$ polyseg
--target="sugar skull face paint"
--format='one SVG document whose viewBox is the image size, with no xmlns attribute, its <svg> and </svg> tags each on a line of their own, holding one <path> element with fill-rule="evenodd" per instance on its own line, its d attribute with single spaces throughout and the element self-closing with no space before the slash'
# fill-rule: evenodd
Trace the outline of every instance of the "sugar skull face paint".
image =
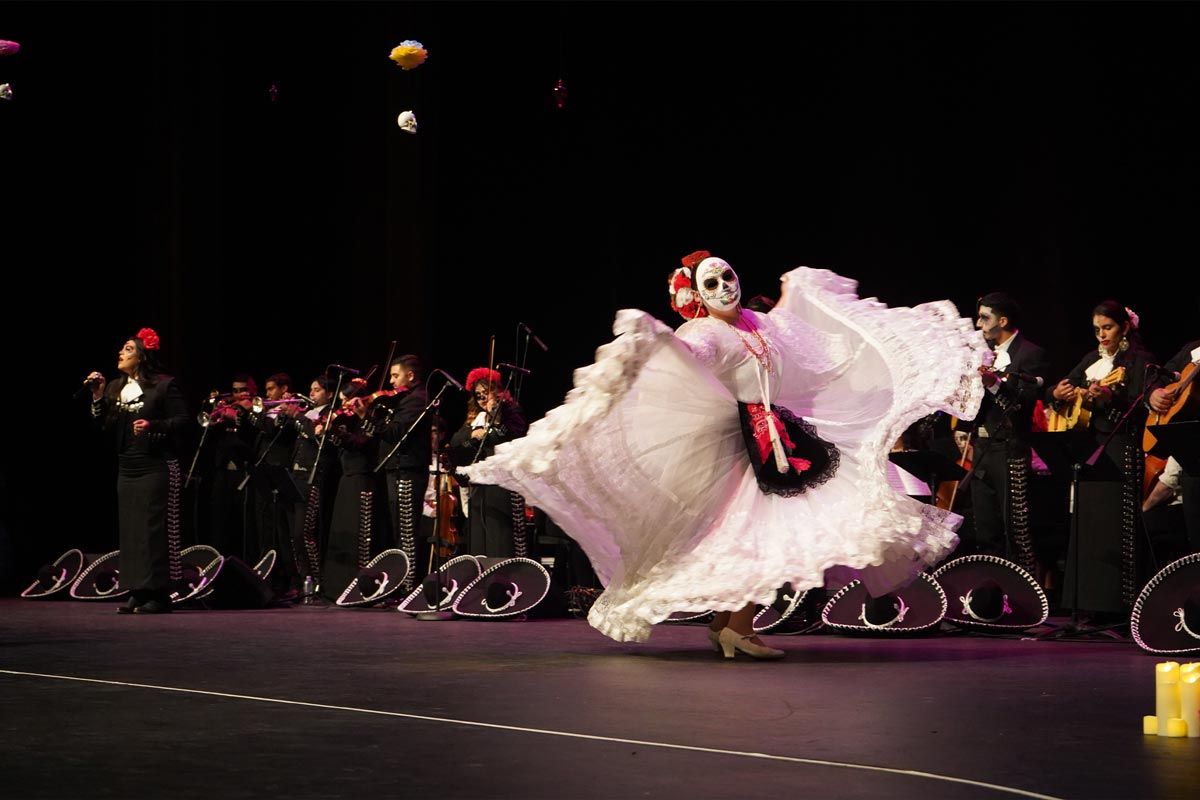
<svg viewBox="0 0 1200 800">
<path fill-rule="evenodd" d="M 703 260 L 696 268 L 696 284 L 701 298 L 708 308 L 724 312 L 733 310 L 738 306 L 741 296 L 740 284 L 737 275 L 727 262 L 717 257 L 710 257 Z"/>
</svg>

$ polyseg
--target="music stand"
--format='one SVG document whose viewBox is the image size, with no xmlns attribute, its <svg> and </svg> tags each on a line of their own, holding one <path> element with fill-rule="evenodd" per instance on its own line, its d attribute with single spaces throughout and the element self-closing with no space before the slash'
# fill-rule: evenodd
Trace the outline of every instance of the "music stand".
<svg viewBox="0 0 1200 800">
<path fill-rule="evenodd" d="M 1174 457 L 1186 474 L 1200 474 L 1200 421 L 1187 421 L 1170 423 L 1162 425 L 1147 426 L 1147 430 L 1157 438 L 1157 443 L 1150 454 L 1162 457 Z"/>
<path fill-rule="evenodd" d="M 941 482 L 952 480 L 961 482 L 968 474 L 964 468 L 944 455 L 932 450 L 907 450 L 888 453 L 889 460 L 900 468 L 928 482 L 930 492 L 929 503 L 935 505 L 937 498 L 937 489 Z"/>
<path fill-rule="evenodd" d="M 1085 635 L 1106 632 L 1123 624 L 1090 627 L 1079 625 L 1080 546 L 1078 502 L 1081 482 L 1122 480 L 1122 472 L 1107 454 L 1105 444 L 1098 445 L 1095 437 L 1089 429 L 1074 429 L 1060 432 L 1034 432 L 1029 435 L 1031 445 L 1046 464 L 1052 475 L 1070 475 L 1069 510 L 1069 552 L 1072 613 L 1069 624 L 1034 638 L 1061 639 L 1069 635 Z M 1069 593 L 1064 590 L 1063 599 Z"/>
</svg>

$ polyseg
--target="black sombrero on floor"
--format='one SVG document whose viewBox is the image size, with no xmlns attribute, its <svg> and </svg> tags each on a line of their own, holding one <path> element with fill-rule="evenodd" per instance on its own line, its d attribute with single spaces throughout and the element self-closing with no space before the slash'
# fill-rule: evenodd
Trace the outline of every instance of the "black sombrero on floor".
<svg viewBox="0 0 1200 800">
<path fill-rule="evenodd" d="M 940 623 L 947 609 L 946 596 L 942 589 L 929 575 L 922 573 L 908 585 L 881 597 L 872 598 L 860 580 L 853 581 L 835 593 L 821 612 L 821 620 L 826 626 L 841 632 L 888 635 L 917 633 L 935 627 Z"/>
<path fill-rule="evenodd" d="M 402 588 L 409 572 L 410 566 L 407 554 L 401 549 L 389 549 L 383 551 L 370 560 L 366 566 L 359 569 L 358 574 L 342 592 L 336 601 L 336 605 L 345 607 L 374 605 L 381 602 Z"/>
<path fill-rule="evenodd" d="M 487 563 L 493 559 L 482 560 L 483 570 L 478 577 L 461 591 L 453 604 L 454 613 L 461 616 L 479 619 L 494 619 L 514 616 L 528 612 L 544 599 L 550 588 L 550 575 L 541 564 L 529 558 L 509 558 Z"/>
<path fill-rule="evenodd" d="M 964 628 L 995 631 L 1004 630 L 1018 631 L 1043 624 L 1050 614 L 1047 597 L 1032 575 L 1015 563 L 996 556 L 986 555 L 971 555 L 952 560 L 934 571 L 933 577 L 943 589 L 948 600 L 945 621 Z"/>
<path fill-rule="evenodd" d="M 780 635 L 796 635 L 813 632 L 823 627 L 821 612 L 828 599 L 824 587 L 816 587 L 800 592 L 794 591 L 789 583 L 778 589 L 775 602 L 757 612 L 753 620 L 753 628 L 756 633 L 766 633 Z"/>
<path fill-rule="evenodd" d="M 1136 601 L 1131 616 L 1131 635 L 1140 648 L 1149 652 L 1159 654 L 1178 654 L 1200 652 L 1200 552 L 1179 559 L 1167 565 L 1146 584 Z"/>
<path fill-rule="evenodd" d="M 55 561 L 40 568 L 34 581 L 20 595 L 23 599 L 67 598 L 70 588 L 91 559 L 78 549 L 71 549 L 62 554 Z"/>
<path fill-rule="evenodd" d="M 107 600 L 124 596 L 129 592 L 119 586 L 119 551 L 112 551 L 98 557 L 87 565 L 71 585 L 69 593 L 72 598 L 83 600 Z"/>
</svg>

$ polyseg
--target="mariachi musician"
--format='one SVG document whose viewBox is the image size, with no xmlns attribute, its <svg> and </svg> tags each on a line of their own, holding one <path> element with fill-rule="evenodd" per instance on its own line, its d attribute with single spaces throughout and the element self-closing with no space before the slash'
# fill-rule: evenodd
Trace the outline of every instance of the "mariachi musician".
<svg viewBox="0 0 1200 800">
<path fill-rule="evenodd" d="M 264 384 L 264 399 L 251 401 L 254 413 L 250 416 L 250 423 L 257 433 L 253 451 L 253 465 L 264 465 L 289 470 L 293 462 L 293 452 L 298 432 L 293 418 L 305 403 L 291 393 L 291 378 L 286 372 L 278 372 L 267 378 Z M 250 483 L 244 488 L 250 495 L 257 532 L 257 547 L 251 548 L 256 560 L 271 549 L 277 552 L 276 568 L 271 573 L 272 588 L 280 595 L 297 586 L 301 574 L 294 558 L 286 557 L 292 548 L 290 530 L 291 508 Z"/>
<path fill-rule="evenodd" d="M 1143 459 L 1142 434 L 1148 407 L 1139 401 L 1147 384 L 1147 371 L 1154 357 L 1142 346 L 1138 330 L 1139 319 L 1130 309 L 1113 300 L 1104 300 L 1092 310 L 1092 327 L 1098 346 L 1083 357 L 1067 377 L 1048 389 L 1046 400 L 1059 408 L 1082 405 L 1090 408 L 1090 430 L 1097 446 L 1107 442 L 1106 454 L 1116 468 L 1117 480 L 1087 482 L 1088 497 L 1079 497 L 1080 510 L 1086 517 L 1089 543 L 1097 547 L 1096 566 L 1090 568 L 1091 576 L 1082 581 L 1095 587 L 1086 593 L 1094 600 L 1079 600 L 1085 609 L 1124 616 L 1134 602 L 1139 581 L 1136 552 L 1141 524 Z"/>
<path fill-rule="evenodd" d="M 331 445 L 320 447 L 320 431 L 328 414 L 336 383 L 326 375 L 320 375 L 311 382 L 309 392 L 312 407 L 305 411 L 291 404 L 281 406 L 283 413 L 293 418 L 297 430 L 291 464 L 292 477 L 306 499 L 292 508 L 289 529 L 292 540 L 290 550 L 300 582 L 292 588 L 303 588 L 303 577 L 311 575 L 315 583 L 320 583 L 321 566 L 327 543 L 333 505 L 331 493 L 337 484 L 338 460 L 336 448 Z"/>
<path fill-rule="evenodd" d="M 991 368 L 981 368 L 981 378 L 986 390 L 975 424 L 972 468 L 969 485 L 976 535 L 976 551 L 982 554 L 1006 556 L 1032 573 L 1034 566 L 1034 555 L 1029 530 L 1029 480 L 1031 455 L 1029 437 L 1033 424 L 1034 408 L 1049 373 L 1049 363 L 1044 350 L 1021 334 L 1018 327 L 1021 317 L 1019 305 L 1007 293 L 995 292 L 980 297 L 976 305 L 976 326 L 994 350 L 995 359 Z"/>
<path fill-rule="evenodd" d="M 254 379 L 246 373 L 237 373 L 231 380 L 229 394 L 214 393 L 210 397 L 207 415 L 213 467 L 210 489 L 210 530 L 208 542 L 223 555 L 252 560 L 251 551 L 258 547 L 250 547 L 254 527 L 250 519 L 248 493 L 238 490 L 246 476 L 246 468 L 252 457 L 257 431 L 251 424 L 252 400 L 258 391 Z"/>
<path fill-rule="evenodd" d="M 450 451 L 455 468 L 465 467 L 492 455 L 497 445 L 524 436 L 528 427 L 520 409 L 510 393 L 501 386 L 501 376 L 497 371 L 480 366 L 468 374 L 467 387 L 470 394 L 466 418 L 463 425 L 452 437 Z M 525 531 L 525 506 L 522 496 L 498 486 L 470 484 L 467 508 L 467 553 L 496 557 L 530 556 L 530 550 Z M 459 474 L 460 484 L 467 481 Z"/>
<path fill-rule="evenodd" d="M 1150 422 L 1156 422 L 1158 414 L 1169 415 L 1170 423 L 1200 420 L 1200 385 L 1195 373 L 1200 372 L 1200 339 L 1185 344 L 1175 356 L 1165 363 L 1154 383 L 1155 387 L 1149 398 L 1149 404 L 1154 415 Z M 1178 479 L 1190 552 L 1200 552 L 1200 474 L 1182 469 L 1182 463 Z"/>
<path fill-rule="evenodd" d="M 318 436 L 328 433 L 327 447 L 330 443 L 337 448 L 341 470 L 333 506 L 329 537 L 321 572 L 321 595 L 335 601 L 358 575 L 360 563 L 365 564 L 371 554 L 376 512 L 377 485 L 375 468 L 378 462 L 379 443 L 366 399 L 370 393 L 364 380 L 354 379 L 341 389 L 341 404 L 319 423 L 316 429 Z"/>
<path fill-rule="evenodd" d="M 429 399 L 423 384 L 422 364 L 418 356 L 409 354 L 394 358 L 389 367 L 389 378 L 392 389 L 389 396 L 377 399 L 372 406 L 388 409 L 375 414 L 381 458 L 386 456 L 385 469 L 389 514 L 394 542 L 408 557 L 410 567 L 404 590 L 411 589 L 414 575 L 421 575 L 428 560 L 428 544 L 420 534 L 423 501 L 429 480 L 431 414 L 424 414 Z"/>
</svg>

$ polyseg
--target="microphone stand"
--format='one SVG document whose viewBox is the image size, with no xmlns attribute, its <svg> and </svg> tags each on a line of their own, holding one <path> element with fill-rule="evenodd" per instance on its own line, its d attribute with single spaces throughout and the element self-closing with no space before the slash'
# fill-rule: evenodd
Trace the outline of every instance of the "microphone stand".
<svg viewBox="0 0 1200 800">
<path fill-rule="evenodd" d="M 1126 622 L 1120 622 L 1099 626 L 1085 626 L 1079 624 L 1079 586 L 1081 577 L 1079 571 L 1079 554 L 1081 547 L 1077 506 L 1081 472 L 1084 466 L 1093 468 L 1117 434 L 1125 427 L 1133 412 L 1141 407 L 1146 397 L 1149 387 L 1143 375 L 1143 390 L 1129 406 L 1100 445 L 1082 464 L 1077 462 L 1073 464 L 1070 491 L 1069 511 L 1071 522 L 1071 538 L 1074 544 L 1072 559 L 1072 568 L 1074 575 L 1072 587 L 1072 611 L 1069 624 L 1035 638 L 1057 640 L 1068 640 L 1064 637 L 1071 635 L 1084 636 L 1092 634 L 1105 633 L 1124 626 Z M 1110 634 L 1116 641 L 1126 641 L 1118 634 Z M 1124 481 L 1129 479 L 1123 474 Z"/>
</svg>

